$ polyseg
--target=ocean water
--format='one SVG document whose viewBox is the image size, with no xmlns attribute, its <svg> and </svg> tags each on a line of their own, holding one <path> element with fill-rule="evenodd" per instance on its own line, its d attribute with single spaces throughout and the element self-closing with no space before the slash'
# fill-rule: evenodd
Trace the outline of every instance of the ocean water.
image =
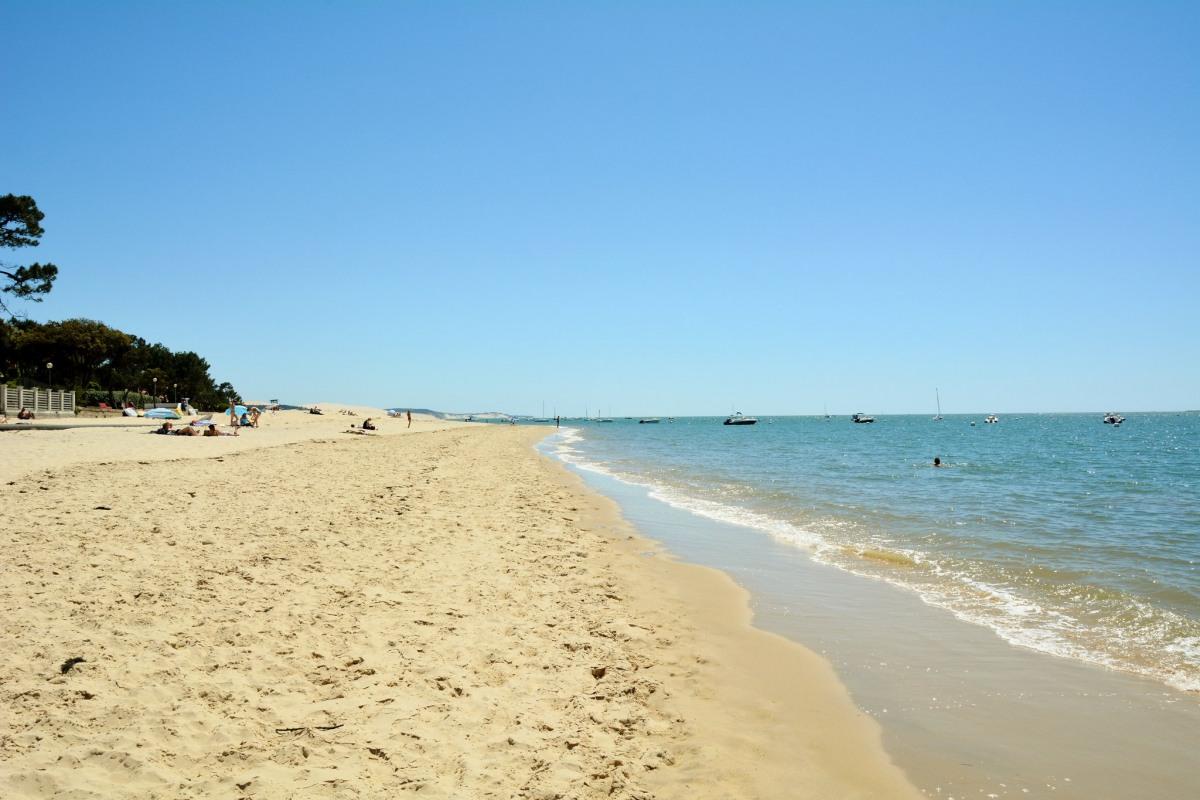
<svg viewBox="0 0 1200 800">
<path fill-rule="evenodd" d="M 1184 691 L 1200 692 L 1200 414 L 1132 413 L 1120 428 L 1103 424 L 1098 414 L 1031 414 L 1006 416 L 992 426 L 977 417 L 880 416 L 873 425 L 854 425 L 845 417 L 761 417 L 758 426 L 722 426 L 722 418 L 681 418 L 660 424 L 571 422 L 548 443 L 553 453 L 574 466 L 648 488 L 652 497 L 694 514 L 737 524 L 747 537 L 767 536 L 843 570 L 884 580 L 1024 648 L 1147 676 Z"/>
</svg>

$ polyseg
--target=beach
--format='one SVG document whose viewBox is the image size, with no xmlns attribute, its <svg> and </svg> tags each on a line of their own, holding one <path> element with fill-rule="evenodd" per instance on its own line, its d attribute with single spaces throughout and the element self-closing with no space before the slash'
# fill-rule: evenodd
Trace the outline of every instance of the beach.
<svg viewBox="0 0 1200 800">
<path fill-rule="evenodd" d="M 677 562 L 623 521 L 615 504 L 533 449 L 546 429 L 441 422 L 377 419 L 379 435 L 346 435 L 355 417 L 284 412 L 237 437 L 189 441 L 118 428 L 2 433 L 5 569 L 0 577 L 0 616 L 7 646 L 0 656 L 0 795 L 16 797 L 391 797 L 408 790 L 432 797 L 882 797 L 921 796 L 884 752 L 876 722 L 857 708 L 827 662 L 797 644 L 753 628 L 746 593 L 717 570 Z"/>
<path fill-rule="evenodd" d="M 1194 542 L 1187 485 L 1196 463 L 1179 445 L 1195 431 L 1194 417 L 1131 413 L 1129 427 L 1116 429 L 1092 415 L 1036 415 L 973 428 L 965 418 L 884 417 L 873 428 L 803 417 L 770 419 L 754 428 L 725 428 L 717 418 L 686 418 L 664 426 L 574 424 L 539 445 L 620 506 L 624 517 L 679 558 L 723 570 L 751 594 L 755 625 L 802 643 L 831 661 L 858 705 L 880 723 L 887 752 L 927 796 L 1103 798 L 1196 796 L 1192 754 L 1200 740 L 1200 705 L 1196 704 L 1194 606 L 1189 605 Z M 913 455 L 931 452 L 946 456 L 943 470 Z"/>
</svg>

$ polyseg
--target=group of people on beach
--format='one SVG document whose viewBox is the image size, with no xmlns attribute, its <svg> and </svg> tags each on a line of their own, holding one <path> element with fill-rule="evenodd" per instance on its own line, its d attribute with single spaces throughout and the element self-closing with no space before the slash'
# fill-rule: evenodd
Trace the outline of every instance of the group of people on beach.
<svg viewBox="0 0 1200 800">
<path fill-rule="evenodd" d="M 228 432 L 221 431 L 218 426 L 210 422 L 206 424 L 199 424 L 203 421 L 198 420 L 177 429 L 171 421 L 164 422 L 160 428 L 154 431 L 154 434 L 184 436 L 203 436 L 207 437 L 224 436 L 239 436 L 237 427 Z"/>
</svg>

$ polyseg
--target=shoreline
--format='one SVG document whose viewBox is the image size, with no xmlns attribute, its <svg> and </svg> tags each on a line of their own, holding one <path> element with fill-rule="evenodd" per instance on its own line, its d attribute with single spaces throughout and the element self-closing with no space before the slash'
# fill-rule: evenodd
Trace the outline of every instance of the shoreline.
<svg viewBox="0 0 1200 800">
<path fill-rule="evenodd" d="M 248 797 L 286 797 L 305 786 L 313 796 L 380 795 L 419 788 L 424 796 L 627 797 L 920 797 L 883 751 L 877 724 L 855 707 L 828 663 L 801 646 L 751 627 L 746 593 L 720 572 L 647 553 L 648 543 L 620 518 L 614 504 L 533 448 L 543 429 L 452 426 L 429 436 L 316 436 L 216 453 L 166 437 L 111 440 L 107 452 L 89 431 L 55 456 L 33 447 L 15 484 L 1 486 L 13 566 L 0 577 L 1 618 L 10 650 L 0 658 L 0 698 L 8 710 L 0 744 L 6 792 L 14 796 L 200 796 L 237 791 Z"/>
<path fill-rule="evenodd" d="M 611 498 L 645 535 L 685 561 L 719 569 L 751 594 L 755 625 L 801 643 L 830 661 L 858 705 L 881 723 L 887 752 L 921 790 L 930 795 L 1020 797 L 1121 798 L 1153 790 L 1165 796 L 1188 796 L 1198 789 L 1188 754 L 1199 743 L 1200 711 L 1194 696 L 1166 687 L 1155 680 L 1014 646 L 987 629 L 956 617 L 948 610 L 928 605 L 915 593 L 814 560 L 805 550 L 781 542 L 759 528 L 712 518 L 653 496 L 653 489 L 568 462 L 566 467 L 593 489 Z"/>
</svg>

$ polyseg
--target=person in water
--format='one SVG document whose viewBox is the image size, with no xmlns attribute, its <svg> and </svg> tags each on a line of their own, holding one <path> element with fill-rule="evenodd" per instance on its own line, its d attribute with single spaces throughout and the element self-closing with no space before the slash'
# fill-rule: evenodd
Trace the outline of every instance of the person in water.
<svg viewBox="0 0 1200 800">
<path fill-rule="evenodd" d="M 933 461 L 933 466 L 936 467 L 942 467 L 942 465 L 940 457 L 935 457 Z"/>
</svg>

